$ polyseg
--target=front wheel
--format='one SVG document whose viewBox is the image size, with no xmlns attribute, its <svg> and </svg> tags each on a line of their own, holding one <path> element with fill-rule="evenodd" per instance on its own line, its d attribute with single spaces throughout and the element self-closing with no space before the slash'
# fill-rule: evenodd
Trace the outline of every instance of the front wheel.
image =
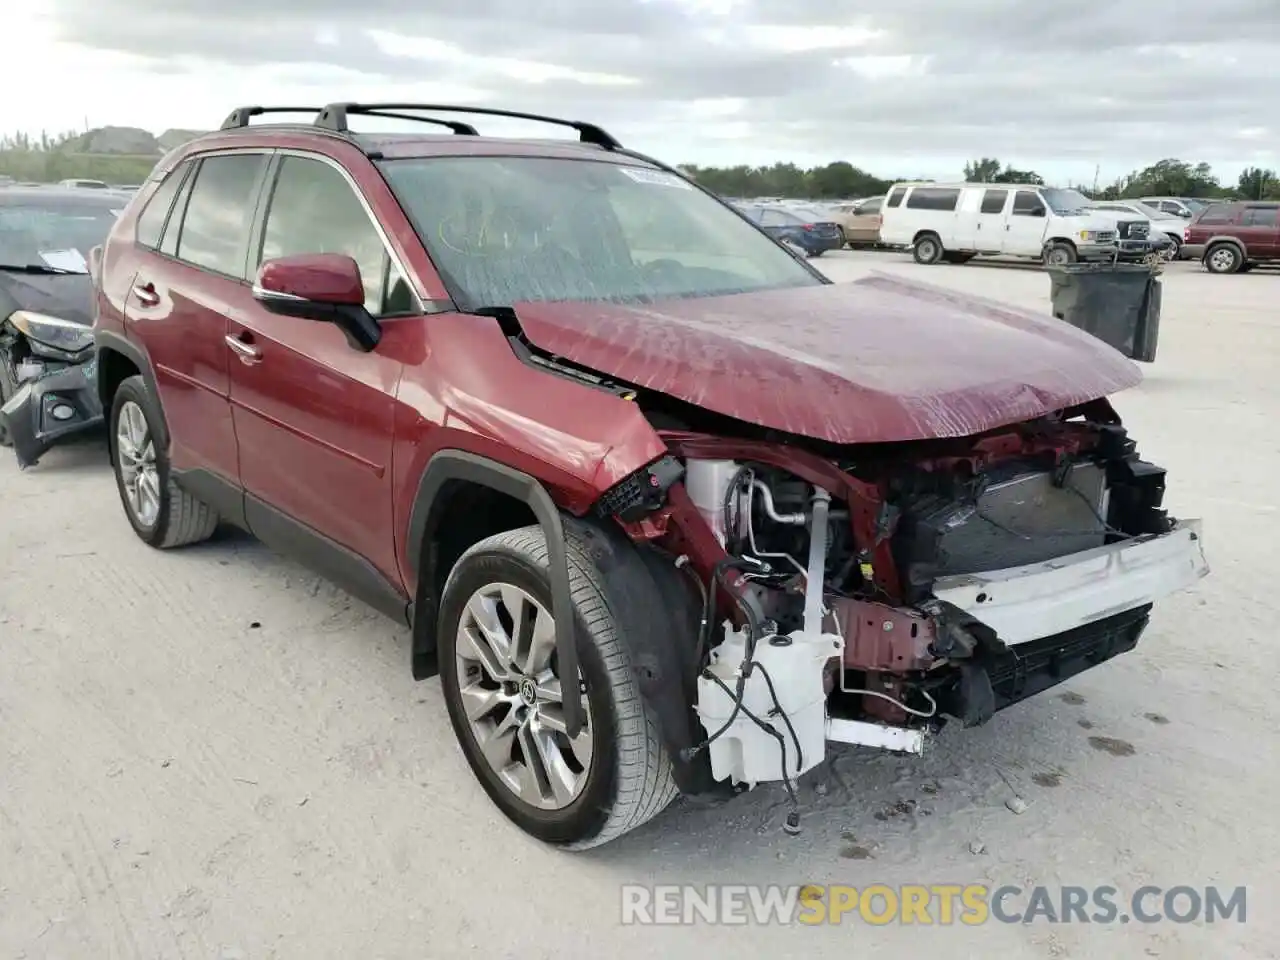
<svg viewBox="0 0 1280 960">
<path fill-rule="evenodd" d="M 1046 251 L 1044 257 L 1045 264 L 1049 266 L 1064 266 L 1077 262 L 1077 252 L 1070 244 L 1058 242 L 1051 245 Z"/>
<path fill-rule="evenodd" d="M 659 736 L 657 722 L 641 695 L 621 634 L 626 626 L 615 621 L 605 601 L 601 575 L 572 529 L 565 532 L 579 659 L 579 677 L 562 677 L 556 652 L 546 539 L 539 525 L 490 536 L 466 551 L 451 572 L 443 592 L 438 630 L 442 685 L 451 723 L 469 766 L 492 801 L 517 826 L 542 841 L 578 850 L 601 845 L 648 821 L 667 806 L 676 793 L 671 767 Z M 566 734 L 563 706 L 568 697 L 579 697 L 587 721 L 572 740 Z"/>
<path fill-rule="evenodd" d="M 15 364 L 7 347 L 0 347 L 0 407 L 9 400 L 18 389 L 18 378 Z M 12 441 L 7 426 L 0 418 L 0 447 L 12 447 Z"/>
<path fill-rule="evenodd" d="M 171 475 L 167 449 L 161 440 L 158 426 L 161 422 L 158 406 L 141 376 L 132 376 L 123 381 L 115 394 L 111 408 L 108 437 L 118 489 L 127 517 L 140 539 L 153 547 L 168 548 L 195 543 L 208 539 L 215 531 L 220 518 L 214 510 L 178 486 Z"/>
</svg>

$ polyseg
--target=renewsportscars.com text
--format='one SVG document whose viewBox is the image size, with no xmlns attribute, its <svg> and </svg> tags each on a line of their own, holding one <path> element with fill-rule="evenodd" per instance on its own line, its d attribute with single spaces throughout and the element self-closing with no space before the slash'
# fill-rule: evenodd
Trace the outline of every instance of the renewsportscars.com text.
<svg viewBox="0 0 1280 960">
<path fill-rule="evenodd" d="M 623 885 L 621 922 L 626 925 L 750 924 L 761 925 L 814 925 L 859 922 L 874 925 L 980 925 L 993 922 L 1013 924 L 1244 923 L 1248 914 L 1246 887 L 1143 886 L 1127 894 L 1112 886 L 1002 886 L 947 884 L 870 885 L 866 887 L 805 885 L 727 885 Z"/>
</svg>

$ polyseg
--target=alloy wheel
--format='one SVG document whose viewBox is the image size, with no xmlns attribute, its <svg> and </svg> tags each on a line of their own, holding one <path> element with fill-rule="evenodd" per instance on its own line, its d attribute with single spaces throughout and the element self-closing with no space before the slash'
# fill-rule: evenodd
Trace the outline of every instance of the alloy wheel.
<svg viewBox="0 0 1280 960">
<path fill-rule="evenodd" d="M 155 524 L 160 512 L 160 485 L 155 446 L 144 412 L 138 404 L 130 400 L 121 405 L 116 428 L 116 447 L 118 466 L 129 509 L 140 524 L 149 527 Z"/>
<path fill-rule="evenodd" d="M 468 600 L 458 625 L 455 662 L 461 708 L 480 752 L 500 781 L 520 800 L 542 810 L 561 810 L 573 803 L 583 791 L 591 769 L 593 730 L 589 706 L 580 677 L 564 689 L 555 658 L 555 623 L 549 611 L 525 590 L 508 583 L 494 583 L 477 590 Z M 582 730 L 571 740 L 566 733 L 562 704 L 566 695 L 579 696 L 585 720 Z"/>
<path fill-rule="evenodd" d="M 1227 247 L 1223 246 L 1213 251 L 1210 256 L 1209 261 L 1211 268 L 1216 272 L 1224 273 L 1230 271 L 1235 265 L 1236 254 Z"/>
</svg>

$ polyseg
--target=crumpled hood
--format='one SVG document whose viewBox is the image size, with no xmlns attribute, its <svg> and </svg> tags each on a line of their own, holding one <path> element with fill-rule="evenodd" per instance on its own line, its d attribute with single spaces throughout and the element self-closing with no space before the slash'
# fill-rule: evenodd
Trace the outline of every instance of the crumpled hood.
<svg viewBox="0 0 1280 960">
<path fill-rule="evenodd" d="M 855 282 L 632 306 L 583 302 L 524 302 L 513 305 L 528 340 L 537 348 L 612 378 L 764 427 L 839 444 L 903 441 L 971 435 L 1112 394 L 1142 381 L 1137 366 L 1094 337 L 1054 318 L 931 285 L 875 274 Z"/>
<path fill-rule="evenodd" d="M 37 275 L 0 271 L 0 321 L 14 310 L 21 309 L 53 316 L 87 326 L 91 325 L 92 288 L 91 279 L 88 274 L 69 274 Z"/>
</svg>

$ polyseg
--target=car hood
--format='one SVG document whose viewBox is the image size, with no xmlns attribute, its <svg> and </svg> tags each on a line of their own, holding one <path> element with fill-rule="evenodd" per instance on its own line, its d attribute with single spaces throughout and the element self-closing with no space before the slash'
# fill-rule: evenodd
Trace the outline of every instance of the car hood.
<svg viewBox="0 0 1280 960">
<path fill-rule="evenodd" d="M 87 326 L 91 325 L 92 285 L 89 274 L 65 274 L 43 275 L 0 271 L 0 320 L 19 309 L 45 314 Z"/>
<path fill-rule="evenodd" d="M 1141 382 L 1139 369 L 1112 347 L 1061 321 L 987 299 L 883 275 L 873 275 L 856 282 L 628 306 L 596 302 L 522 302 L 513 307 L 529 342 L 539 349 L 609 377 L 763 427 L 838 444 L 903 441 L 971 435 L 1108 395 Z"/>
</svg>

